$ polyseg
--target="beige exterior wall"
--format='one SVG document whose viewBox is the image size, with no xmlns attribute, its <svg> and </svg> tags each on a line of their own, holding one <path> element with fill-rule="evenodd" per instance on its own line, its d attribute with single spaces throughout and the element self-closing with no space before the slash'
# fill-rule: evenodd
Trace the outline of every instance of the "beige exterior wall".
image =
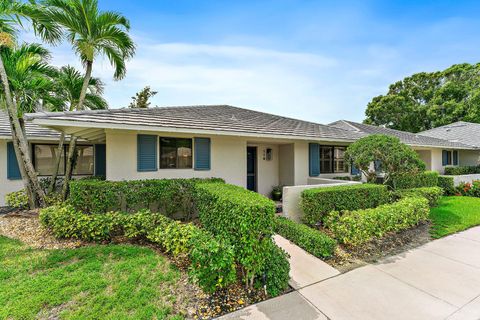
<svg viewBox="0 0 480 320">
<path fill-rule="evenodd" d="M 23 188 L 22 180 L 8 180 L 7 177 L 7 140 L 0 140 L 0 206 L 5 206 L 5 198 L 6 194 L 12 192 L 20 190 Z"/>
<path fill-rule="evenodd" d="M 432 154 L 431 150 L 415 150 L 418 154 L 421 160 L 425 163 L 426 167 L 426 170 L 431 170 L 432 166 Z"/>
<path fill-rule="evenodd" d="M 464 166 L 475 166 L 480 164 L 480 151 L 474 150 L 460 150 L 459 153 L 459 165 Z"/>
<path fill-rule="evenodd" d="M 289 143 L 291 144 L 279 145 L 279 184 L 285 186 L 289 186 L 294 185 L 295 177 L 295 164 L 294 143 Z"/>
</svg>

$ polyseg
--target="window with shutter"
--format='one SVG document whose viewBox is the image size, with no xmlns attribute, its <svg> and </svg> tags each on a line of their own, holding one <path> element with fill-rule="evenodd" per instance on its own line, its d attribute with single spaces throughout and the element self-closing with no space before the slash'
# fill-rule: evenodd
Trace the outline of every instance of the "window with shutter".
<svg viewBox="0 0 480 320">
<path fill-rule="evenodd" d="M 310 143 L 309 146 L 309 175 L 313 177 L 314 176 L 318 176 L 320 173 L 320 151 L 319 144 L 315 143 Z"/>
<path fill-rule="evenodd" d="M 137 171 L 141 172 L 148 171 L 157 171 L 157 135 L 137 135 Z"/>
<path fill-rule="evenodd" d="M 210 170 L 211 164 L 211 153 L 210 138 L 194 138 L 194 149 L 195 147 L 194 155 L 195 167 L 194 165 L 195 170 Z"/>
<path fill-rule="evenodd" d="M 7 145 L 7 179 L 12 180 L 17 180 L 21 179 L 21 176 L 19 167 L 18 163 L 13 144 L 12 142 L 8 142 Z"/>
</svg>

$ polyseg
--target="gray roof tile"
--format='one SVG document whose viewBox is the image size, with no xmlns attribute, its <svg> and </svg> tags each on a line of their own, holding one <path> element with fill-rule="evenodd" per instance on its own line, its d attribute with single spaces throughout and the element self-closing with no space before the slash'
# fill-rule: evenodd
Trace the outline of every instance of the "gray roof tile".
<svg viewBox="0 0 480 320">
<path fill-rule="evenodd" d="M 27 137 L 36 139 L 47 138 L 58 138 L 60 134 L 59 132 L 46 128 L 40 126 L 27 121 L 25 125 Z M 11 131 L 8 116 L 4 111 L 0 111 L 0 137 L 11 137 Z"/>
<path fill-rule="evenodd" d="M 454 142 L 458 142 L 466 144 L 475 146 L 480 148 L 480 123 L 473 123 L 461 121 L 439 127 L 418 133 L 421 135 L 448 140 Z"/>
</svg>

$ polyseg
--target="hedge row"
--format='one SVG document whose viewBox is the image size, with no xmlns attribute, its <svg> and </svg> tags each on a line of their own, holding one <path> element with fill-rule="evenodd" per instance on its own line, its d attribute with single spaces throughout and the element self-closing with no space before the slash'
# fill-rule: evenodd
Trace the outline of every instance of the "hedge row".
<svg viewBox="0 0 480 320">
<path fill-rule="evenodd" d="M 145 210 L 132 214 L 113 212 L 102 214 L 85 214 L 78 211 L 71 205 L 61 205 L 44 208 L 40 213 L 40 220 L 43 225 L 51 230 L 56 237 L 63 238 L 74 238 L 89 241 L 100 241 L 109 240 L 116 235 L 123 235 L 129 238 L 145 238 L 159 245 L 166 252 L 176 256 L 182 255 L 188 257 L 190 264 L 189 273 L 205 291 L 212 292 L 219 288 L 227 286 L 236 280 L 236 273 L 233 250 L 232 246 L 216 239 L 209 233 L 191 224 L 184 224 L 161 215 Z"/>
<path fill-rule="evenodd" d="M 376 208 L 352 211 L 333 211 L 329 213 L 325 220 L 325 226 L 333 232 L 337 240 L 347 245 L 356 246 L 366 243 L 377 237 L 379 238 L 390 232 L 394 232 L 407 229 L 419 223 L 428 219 L 429 211 L 428 199 L 421 197 L 403 198 L 396 203 L 382 205 Z"/>
<path fill-rule="evenodd" d="M 445 176 L 439 176 L 438 179 L 438 186 L 442 188 L 444 190 L 444 194 L 447 195 L 453 195 L 455 190 L 454 182 L 454 178 L 453 177 Z"/>
<path fill-rule="evenodd" d="M 421 188 L 403 189 L 394 192 L 394 199 L 401 199 L 409 197 L 422 197 L 426 198 L 429 202 L 429 207 L 433 207 L 437 206 L 439 199 L 443 195 L 444 191 L 441 187 L 425 187 Z"/>
<path fill-rule="evenodd" d="M 219 183 L 224 181 L 222 179 L 214 178 L 208 179 L 164 179 L 117 181 L 75 180 L 70 183 L 70 192 L 69 201 L 75 208 L 85 213 L 105 213 L 111 211 L 136 212 L 138 210 L 147 208 L 155 212 L 161 212 L 166 214 L 167 216 L 172 217 L 178 214 L 178 218 L 188 220 L 194 213 L 193 199 L 194 187 L 197 184 L 214 182 Z"/>
<path fill-rule="evenodd" d="M 315 188 L 303 190 L 301 197 L 301 206 L 304 212 L 304 222 L 309 225 L 314 225 L 322 221 L 323 217 L 330 212 L 336 210 L 355 210 L 360 209 L 373 208 L 390 201 L 390 195 L 386 186 L 371 184 L 357 184 L 353 185 Z"/>
<path fill-rule="evenodd" d="M 256 277 L 272 271 L 268 268 L 274 268 L 268 262 L 283 260 L 284 269 L 277 267 L 276 277 L 284 279 L 277 291 L 281 291 L 287 287 L 289 268 L 286 254 L 281 250 L 272 249 L 274 245 L 272 238 L 275 213 L 275 205 L 273 201 L 259 194 L 238 186 L 221 183 L 205 183 L 196 185 L 195 200 L 202 226 L 216 236 L 223 238 L 234 246 L 236 261 L 245 276 L 247 285 L 252 286 Z M 278 255 L 275 257 L 269 256 L 272 254 Z"/>
<path fill-rule="evenodd" d="M 447 175 L 461 175 L 476 174 L 480 174 L 480 166 L 458 166 L 456 167 L 446 167 L 445 170 L 444 174 Z"/>
<path fill-rule="evenodd" d="M 421 173 L 413 174 L 401 175 L 393 177 L 392 178 L 390 183 L 394 190 L 402 189 L 408 189 L 426 187 L 434 187 L 438 185 L 438 172 L 434 171 L 426 171 Z"/>
<path fill-rule="evenodd" d="M 334 240 L 327 235 L 315 229 L 311 228 L 306 225 L 298 223 L 283 217 L 277 217 L 275 220 L 275 225 L 274 229 L 276 233 L 286 238 L 316 257 L 323 258 L 328 258 L 333 256 L 335 250 L 336 244 L 335 240 Z"/>
</svg>

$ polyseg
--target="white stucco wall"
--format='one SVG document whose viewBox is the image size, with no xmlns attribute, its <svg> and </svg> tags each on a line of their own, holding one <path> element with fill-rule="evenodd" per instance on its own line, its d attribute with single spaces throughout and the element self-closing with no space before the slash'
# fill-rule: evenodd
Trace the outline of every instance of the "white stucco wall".
<svg viewBox="0 0 480 320">
<path fill-rule="evenodd" d="M 279 146 L 274 144 L 268 144 L 248 143 L 248 146 L 257 146 L 257 186 L 258 192 L 267 196 L 270 196 L 273 187 L 280 184 L 279 179 Z M 272 149 L 272 156 L 271 160 L 265 160 L 265 153 L 267 148 Z"/>
<path fill-rule="evenodd" d="M 5 206 L 5 198 L 6 194 L 15 191 L 17 191 L 23 188 L 22 180 L 7 180 L 7 140 L 0 140 L 0 206 Z"/>
<path fill-rule="evenodd" d="M 475 166 L 480 164 L 480 151 L 474 150 L 460 150 L 459 153 L 459 165 L 462 166 Z"/>
<path fill-rule="evenodd" d="M 289 186 L 294 185 L 295 175 L 294 176 L 295 171 L 295 167 L 294 144 L 290 142 L 290 144 L 279 145 L 279 184 L 285 186 Z"/>
<path fill-rule="evenodd" d="M 426 167 L 426 170 L 431 170 L 432 166 L 432 155 L 431 150 L 415 150 L 418 154 L 421 160 L 425 163 Z"/>
<path fill-rule="evenodd" d="M 294 144 L 294 185 L 306 185 L 309 177 L 309 166 L 308 168 L 309 160 L 309 149 L 307 141 L 296 141 Z"/>
</svg>

